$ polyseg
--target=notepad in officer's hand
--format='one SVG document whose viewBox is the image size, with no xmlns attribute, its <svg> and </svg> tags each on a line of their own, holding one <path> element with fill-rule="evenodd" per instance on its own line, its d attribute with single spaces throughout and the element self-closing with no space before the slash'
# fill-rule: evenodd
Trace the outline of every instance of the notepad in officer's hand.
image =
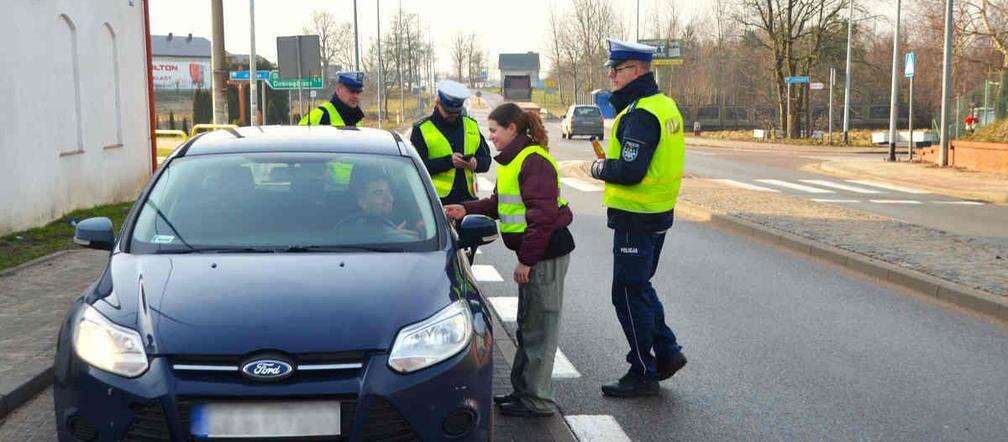
<svg viewBox="0 0 1008 442">
<path fill-rule="evenodd" d="M 597 140 L 593 139 L 591 141 L 593 149 L 598 159 L 604 159 L 606 158 L 605 153 L 602 148 L 600 142 Z"/>
</svg>

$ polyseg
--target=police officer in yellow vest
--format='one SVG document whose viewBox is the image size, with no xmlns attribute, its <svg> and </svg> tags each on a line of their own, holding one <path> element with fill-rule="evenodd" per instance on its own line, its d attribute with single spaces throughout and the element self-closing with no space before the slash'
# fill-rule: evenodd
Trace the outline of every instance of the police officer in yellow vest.
<svg viewBox="0 0 1008 442">
<path fill-rule="evenodd" d="M 650 280 L 656 272 L 666 233 L 673 223 L 674 210 L 683 172 L 684 156 L 683 121 L 675 101 L 661 92 L 651 71 L 651 61 L 656 48 L 646 45 L 609 39 L 609 77 L 613 91 L 610 101 L 618 113 L 614 122 L 605 159 L 594 162 L 591 169 L 592 176 L 605 182 L 604 203 L 608 208 L 608 227 L 614 230 L 614 270 L 611 296 L 616 313 L 630 347 L 626 359 L 630 366 L 629 371 L 616 382 L 601 386 L 604 395 L 616 397 L 656 396 L 660 390 L 658 381 L 667 379 L 687 363 L 675 335 L 665 322 L 663 306 Z"/>
<path fill-rule="evenodd" d="M 462 84 L 448 79 L 437 84 L 438 95 L 435 101 L 435 108 L 431 115 L 420 120 L 413 125 L 410 139 L 423 161 L 432 179 L 435 188 L 443 204 L 455 204 L 476 199 L 475 190 L 475 173 L 483 173 L 489 169 L 491 161 L 490 150 L 475 120 L 465 115 L 463 109 L 465 99 L 469 97 L 469 90 Z"/>
<path fill-rule="evenodd" d="M 363 89 L 363 72 L 340 72 L 337 78 L 337 85 L 331 100 L 312 110 L 299 121 L 300 125 L 359 126 L 365 115 L 360 108 L 360 96 Z"/>
</svg>

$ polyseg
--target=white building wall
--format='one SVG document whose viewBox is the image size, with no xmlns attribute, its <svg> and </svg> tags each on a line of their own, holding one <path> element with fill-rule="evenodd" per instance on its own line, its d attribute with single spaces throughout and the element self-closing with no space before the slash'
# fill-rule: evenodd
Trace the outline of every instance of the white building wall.
<svg viewBox="0 0 1008 442">
<path fill-rule="evenodd" d="M 142 0 L 97 1 L 61 0 L 12 1 L 0 15 L 0 41 L 4 49 L 0 64 L 0 158 L 0 234 L 44 224 L 72 210 L 133 199 L 150 174 L 151 157 L 145 38 Z"/>
</svg>

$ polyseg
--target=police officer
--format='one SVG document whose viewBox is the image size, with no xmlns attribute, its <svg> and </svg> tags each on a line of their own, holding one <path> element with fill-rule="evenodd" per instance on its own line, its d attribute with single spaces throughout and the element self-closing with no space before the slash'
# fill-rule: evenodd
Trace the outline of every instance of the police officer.
<svg viewBox="0 0 1008 442">
<path fill-rule="evenodd" d="M 601 386 L 604 396 L 631 397 L 657 395 L 660 391 L 658 381 L 667 379 L 687 363 L 674 333 L 665 323 L 663 307 L 650 281 L 656 271 L 666 232 L 673 225 L 674 211 L 683 171 L 684 151 L 683 120 L 674 100 L 661 92 L 651 71 L 651 61 L 656 48 L 645 45 L 608 39 L 609 49 L 608 74 L 613 91 L 610 101 L 617 111 L 605 159 L 595 161 L 591 168 L 592 176 L 605 182 L 604 203 L 608 208 L 608 226 L 614 230 L 612 301 L 630 348 L 626 358 L 631 368 L 618 381 Z"/>
<path fill-rule="evenodd" d="M 458 204 L 476 199 L 474 179 L 474 174 L 486 172 L 489 168 L 491 161 L 490 150 L 475 120 L 465 115 L 463 107 L 465 99 L 469 97 L 469 90 L 462 84 L 448 79 L 438 83 L 434 109 L 431 115 L 420 120 L 413 125 L 410 139 L 423 161 L 431 177 L 437 193 L 443 204 Z"/>
<path fill-rule="evenodd" d="M 340 72 L 338 76 L 337 85 L 331 100 L 312 110 L 299 121 L 299 125 L 359 126 L 364 117 L 364 113 L 360 108 L 360 95 L 363 89 L 363 72 Z"/>
</svg>

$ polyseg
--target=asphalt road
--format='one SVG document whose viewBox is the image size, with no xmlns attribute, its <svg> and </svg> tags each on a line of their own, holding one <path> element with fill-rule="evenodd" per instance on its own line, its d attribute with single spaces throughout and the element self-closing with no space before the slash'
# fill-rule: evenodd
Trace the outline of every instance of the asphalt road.
<svg viewBox="0 0 1008 442">
<path fill-rule="evenodd" d="M 679 221 L 667 237 L 660 269 L 654 280 L 668 319 L 690 361 L 686 368 L 664 384 L 662 397 L 636 400 L 621 400 L 602 397 L 599 386 L 622 375 L 628 367 L 623 358 L 628 348 L 610 303 L 612 232 L 606 228 L 600 192 L 580 190 L 565 184 L 562 191 L 576 213 L 572 228 L 577 244 L 567 278 L 560 349 L 569 365 L 555 370 L 558 400 L 573 429 L 583 437 L 615 438 L 616 430 L 634 440 L 895 439 L 997 440 L 1008 434 L 1008 374 L 1002 369 L 1008 361 L 1008 333 L 1002 324 L 992 324 L 962 312 L 849 274 L 831 265 L 752 242 L 697 223 Z M 510 276 L 515 262 L 513 254 L 496 243 L 475 258 L 482 274 L 487 276 L 483 286 L 501 307 L 511 304 L 518 291 Z M 588 143 L 563 141 L 553 127 L 551 143 L 562 158 Z M 695 170 L 715 163 L 691 154 Z"/>
</svg>

